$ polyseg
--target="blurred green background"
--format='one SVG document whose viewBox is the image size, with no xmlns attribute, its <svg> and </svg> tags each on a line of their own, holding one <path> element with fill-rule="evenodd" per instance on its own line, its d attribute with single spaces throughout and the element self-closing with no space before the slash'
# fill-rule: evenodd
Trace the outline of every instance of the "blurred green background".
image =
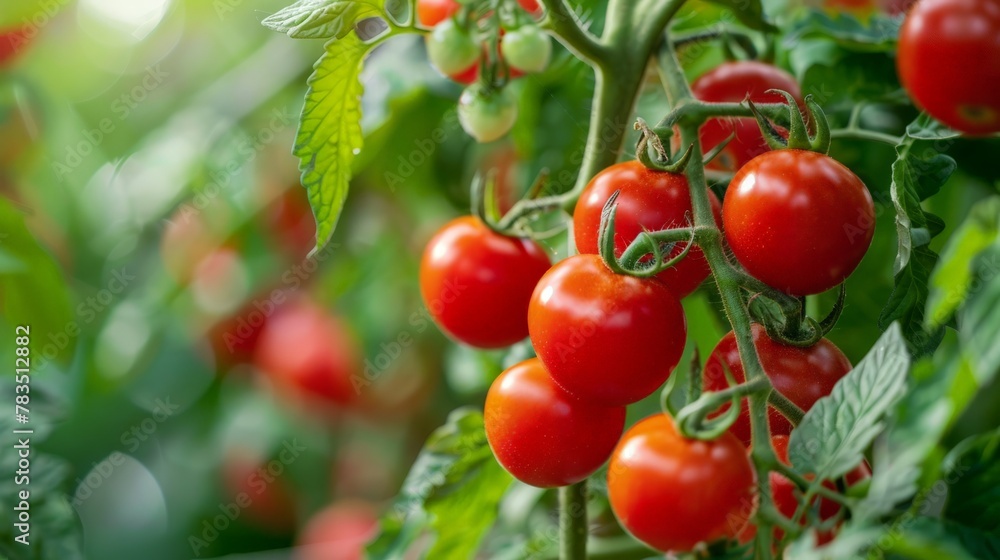
<svg viewBox="0 0 1000 560">
<path fill-rule="evenodd" d="M 28 24 L 28 37 L 0 70 L 0 333 L 4 363 L 13 362 L 14 326 L 29 325 L 32 331 L 33 534 L 50 542 L 46 558 L 72 558 L 81 537 L 87 558 L 160 560 L 282 550 L 310 540 L 308 522 L 320 511 L 335 516 L 344 543 L 367 539 L 375 516 L 389 505 L 427 435 L 458 405 L 479 405 L 493 377 L 529 348 L 515 348 L 510 354 L 473 351 L 450 342 L 427 320 L 417 286 L 418 258 L 425 242 L 448 218 L 468 211 L 468 187 L 476 172 L 497 169 L 501 196 L 512 203 L 544 167 L 551 171 L 551 192 L 572 186 L 588 124 L 592 73 L 560 48 L 549 71 L 514 83 L 521 102 L 520 119 L 509 139 L 478 146 L 462 132 L 453 110 L 461 90 L 428 67 L 420 36 L 397 37 L 375 51 L 365 67 L 364 127 L 366 138 L 342 220 L 329 248 L 310 261 L 314 227 L 291 148 L 308 76 L 324 47 L 321 41 L 293 40 L 262 28 L 260 20 L 289 3 L 285 0 L 34 0 L 0 6 L 0 30 Z M 273 294 L 321 312 L 337 339 L 301 342 L 347 355 L 356 392 L 348 403 L 309 399 L 284 391 L 241 344 L 262 317 L 278 313 Z M 879 224 L 873 248 L 848 284 L 849 303 L 832 339 L 856 362 L 878 337 L 877 316 L 891 289 L 895 241 L 888 193 L 891 148 L 840 142 L 833 153 L 862 176 L 879 200 Z M 724 333 L 718 295 L 708 285 L 685 302 L 692 341 L 705 356 Z M 988 169 L 975 179 L 960 172 L 930 206 L 952 225 L 989 189 Z M 870 126 L 899 132 L 914 116 L 912 110 L 889 106 L 866 112 Z M 667 110 L 662 92 L 653 74 L 636 113 L 654 121 Z M 779 51 L 779 58 L 807 84 L 842 79 Z M 723 59 L 716 46 L 681 54 L 692 78 Z M 695 28 L 722 18 L 720 9 L 698 4 L 680 19 L 682 27 Z M 9 542 L 12 486 L 3 468 L 0 537 Z M 825 103 L 832 120 L 847 123 L 852 91 Z M 568 254 L 564 231 L 546 241 L 556 260 Z M 599 30 L 603 3 L 585 2 L 587 18 Z M 630 409 L 631 420 L 656 408 L 656 396 Z M 222 530 L 209 525 L 235 505 L 238 513 Z M 302 348 L 290 343 L 270 362 L 292 359 Z M 833 303 L 829 294 L 813 304 L 821 312 Z M 13 395 L 6 375 L 0 395 Z M 250 505 L 237 504 L 240 493 L 250 495 Z M 535 502 L 541 493 L 522 489 Z"/>
</svg>

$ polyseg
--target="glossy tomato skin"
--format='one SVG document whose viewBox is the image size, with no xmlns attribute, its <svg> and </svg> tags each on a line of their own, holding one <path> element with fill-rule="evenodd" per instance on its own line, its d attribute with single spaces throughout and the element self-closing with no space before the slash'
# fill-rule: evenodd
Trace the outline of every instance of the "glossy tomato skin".
<svg viewBox="0 0 1000 560">
<path fill-rule="evenodd" d="M 528 334 L 527 314 L 529 301 L 535 285 L 550 266 L 549 258 L 542 247 L 532 240 L 506 237 L 492 231 L 474 217 L 461 217 L 447 224 L 428 243 L 421 262 L 420 283 L 423 300 L 435 322 L 453 337 L 469 345 L 484 348 L 503 348 L 524 339 Z"/>
<path fill-rule="evenodd" d="M 853 368 L 845 355 L 829 340 L 823 338 L 813 347 L 801 348 L 785 345 L 772 340 L 761 325 L 755 323 L 751 329 L 754 342 L 763 367 L 775 389 L 805 411 L 809 410 L 819 399 L 830 394 L 835 384 Z M 745 381 L 745 372 L 741 362 L 734 333 L 730 332 L 722 338 L 710 355 L 703 372 L 705 390 L 716 391 L 725 389 L 728 385 L 723 364 L 737 382 Z M 730 431 L 749 448 L 751 441 L 751 430 L 748 407 L 743 401 L 740 414 Z M 769 427 L 772 435 L 789 435 L 793 425 L 774 408 L 769 407 Z"/>
<path fill-rule="evenodd" d="M 615 248 L 618 257 L 642 231 L 652 231 L 675 227 L 687 227 L 692 210 L 688 183 L 684 175 L 649 170 L 637 160 L 612 165 L 594 177 L 582 194 L 574 212 L 574 234 L 578 251 L 587 254 L 599 254 L 598 240 L 601 216 L 604 205 L 614 192 L 620 192 L 617 202 Z M 699 248 L 693 247 L 681 263 L 656 275 L 679 298 L 683 298 L 695 290 L 708 276 L 710 272 L 708 264 Z M 721 227 L 721 205 L 713 192 L 708 193 L 717 224 Z M 669 256 L 679 255 L 686 244 L 680 244 Z"/>
<path fill-rule="evenodd" d="M 785 149 L 762 154 L 740 169 L 731 182 L 723 203 L 723 230 L 734 255 L 750 274 L 773 287 L 796 296 L 820 293 L 839 285 L 853 272 L 866 253 L 874 234 L 875 212 L 873 201 L 865 185 L 850 169 L 828 156 L 810 151 Z"/>
<path fill-rule="evenodd" d="M 920 0 L 911 9 L 900 31 L 897 67 L 903 85 L 919 106 L 948 126 L 970 135 L 982 135 L 1000 132 L 1000 44 L 1000 4 L 994 0 Z"/>
<path fill-rule="evenodd" d="M 792 482 L 779 473 L 772 471 L 769 475 L 772 496 L 775 506 L 782 515 L 789 519 L 793 518 L 799 505 L 801 494 Z M 777 435 L 772 437 L 771 443 L 779 460 L 786 465 L 790 465 L 788 454 L 789 435 Z M 864 461 L 845 476 L 845 482 L 849 487 L 871 477 L 872 472 Z M 820 520 L 825 521 L 835 518 L 842 506 L 831 500 L 821 497 L 819 507 Z M 739 537 L 740 542 L 748 542 L 756 534 L 756 527 L 751 524 L 746 527 Z M 832 531 L 821 531 L 818 535 L 818 540 L 821 545 L 831 541 L 834 535 Z M 780 540 L 784 533 L 780 529 L 774 528 L 774 540 Z M 832 490 L 836 490 L 835 484 L 831 481 L 825 481 L 823 485 Z M 806 520 L 802 519 L 801 524 L 806 525 Z"/>
<path fill-rule="evenodd" d="M 624 528 L 641 541 L 659 550 L 680 552 L 691 550 L 696 544 L 738 535 L 753 514 L 755 507 L 754 494 L 755 474 L 745 449 L 735 437 L 727 433 L 713 441 L 687 440 L 678 433 L 673 421 L 666 415 L 656 414 L 641 421 L 627 431 L 612 454 L 608 475 L 608 495 L 612 509 Z"/>
<path fill-rule="evenodd" d="M 269 318 L 258 339 L 254 359 L 256 366 L 268 375 L 278 392 L 284 396 L 319 405 L 331 404 L 350 405 L 358 401 L 359 393 L 354 387 L 362 372 L 359 345 L 350 329 L 338 318 L 316 304 L 304 299 L 287 304 Z"/>
<path fill-rule="evenodd" d="M 585 402 L 571 395 L 554 383 L 540 360 L 533 358 L 509 368 L 494 381 L 487 395 L 485 406 L 485 428 L 488 441 L 499 463 L 516 478 L 529 485 L 545 488 L 564 486 L 581 481 L 598 469 L 609 457 L 622 433 L 626 415 L 625 407 L 604 407 Z"/>
<path fill-rule="evenodd" d="M 241 510 L 246 520 L 257 527 L 271 533 L 286 534 L 294 528 L 297 516 L 294 495 L 283 478 L 270 477 L 267 471 L 268 462 L 259 458 L 255 452 L 248 449 L 235 449 L 227 454 L 223 466 L 223 484 L 229 496 L 238 502 L 248 498 L 250 503 Z"/>
<path fill-rule="evenodd" d="M 764 93 L 772 88 L 788 91 L 801 103 L 801 90 L 794 77 L 776 66 L 756 61 L 735 61 L 722 64 L 698 78 L 692 85 L 692 92 L 697 99 L 710 102 L 741 102 L 747 98 L 756 103 L 786 103 L 784 96 Z M 769 150 L 754 118 L 732 118 L 728 119 L 710 119 L 701 127 L 700 136 L 703 151 L 707 153 L 735 132 L 735 137 L 717 158 L 710 162 L 708 167 L 712 169 L 735 171 L 755 157 Z"/>
<path fill-rule="evenodd" d="M 456 0 L 418 0 L 417 5 L 417 20 L 422 26 L 431 28 L 458 12 L 461 6 Z"/>
<path fill-rule="evenodd" d="M 683 310 L 678 300 L 664 284 L 654 279 L 643 279 L 611 273 L 598 255 L 576 255 L 558 263 L 539 281 L 531 298 L 528 317 L 531 340 L 538 356 L 546 366 L 556 383 L 575 396 L 605 406 L 620 406 L 635 402 L 651 394 L 664 383 L 680 359 L 686 340 L 686 325 Z"/>
</svg>

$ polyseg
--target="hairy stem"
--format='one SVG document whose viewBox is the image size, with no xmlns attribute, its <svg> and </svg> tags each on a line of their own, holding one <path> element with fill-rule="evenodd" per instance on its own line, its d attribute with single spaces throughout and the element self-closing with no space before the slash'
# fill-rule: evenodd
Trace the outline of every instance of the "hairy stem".
<svg viewBox="0 0 1000 560">
<path fill-rule="evenodd" d="M 740 356 L 748 382 L 769 383 L 754 345 L 751 330 L 751 319 L 742 294 L 740 279 L 726 258 L 723 250 L 721 233 L 716 229 L 716 235 L 703 235 L 701 247 L 722 295 L 723 305 L 734 331 Z M 752 392 L 748 397 L 752 432 L 752 460 L 758 473 L 757 482 L 758 497 L 762 508 L 773 509 L 768 467 L 776 462 L 776 456 L 770 442 L 767 414 L 769 391 Z M 669 99 L 676 109 L 692 102 L 691 92 L 672 46 L 669 40 L 664 42 L 660 52 L 659 66 Z M 703 165 L 700 158 L 693 158 L 686 169 L 694 214 L 696 227 L 716 228 L 707 190 Z M 771 554 L 772 527 L 767 519 L 759 519 L 756 546 L 757 558 L 769 558 Z M 682 146 L 692 145 L 697 154 L 702 153 L 698 133 L 699 123 L 680 120 Z"/>
</svg>

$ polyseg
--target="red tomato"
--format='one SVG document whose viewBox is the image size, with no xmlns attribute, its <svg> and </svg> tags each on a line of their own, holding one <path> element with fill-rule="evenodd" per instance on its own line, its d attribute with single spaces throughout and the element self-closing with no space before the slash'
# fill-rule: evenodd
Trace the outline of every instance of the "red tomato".
<svg viewBox="0 0 1000 560">
<path fill-rule="evenodd" d="M 249 505 L 243 508 L 241 515 L 252 524 L 268 531 L 283 534 L 290 532 L 295 526 L 296 517 L 295 506 L 291 492 L 282 478 L 272 476 L 267 470 L 267 463 L 259 460 L 254 452 L 245 450 L 237 450 L 228 455 L 223 466 L 224 487 L 237 504 L 249 500 Z"/>
<path fill-rule="evenodd" d="M 208 336 L 217 362 L 222 369 L 241 363 L 247 363 L 251 361 L 264 328 L 268 321 L 280 308 L 289 296 L 282 289 L 275 289 L 268 292 L 261 292 L 247 302 L 236 312 L 212 325 L 208 330 Z"/>
<path fill-rule="evenodd" d="M 687 440 L 678 433 L 673 421 L 666 415 L 656 414 L 641 421 L 627 431 L 612 454 L 608 475 L 608 495 L 612 509 L 624 528 L 641 541 L 659 550 L 680 552 L 690 550 L 698 543 L 738 535 L 753 514 L 755 507 L 754 495 L 755 473 L 745 449 L 735 437 L 728 433 L 713 441 Z"/>
<path fill-rule="evenodd" d="M 656 391 L 669 376 L 681 357 L 686 342 L 686 326 L 683 310 L 678 300 L 664 284 L 654 279 L 644 279 L 614 274 L 597 255 L 577 255 L 556 264 L 538 283 L 532 296 L 528 314 L 530 336 L 537 354 L 558 384 L 576 397 L 607 406 L 618 406 L 636 402 Z"/>
<path fill-rule="evenodd" d="M 802 494 L 791 481 L 776 472 L 770 472 L 769 476 L 773 501 L 779 512 L 785 517 L 789 519 L 793 518 L 799 505 Z M 772 443 L 779 460 L 786 465 L 790 465 L 788 457 L 788 449 L 789 437 L 785 435 L 777 435 L 772 437 Z M 825 498 L 820 498 L 819 515 L 822 521 L 833 519 L 841 509 L 840 505 L 833 501 Z M 870 477 L 871 471 L 866 463 L 862 462 L 859 466 L 847 474 L 845 478 L 848 487 Z M 756 533 L 756 526 L 751 524 L 746 527 L 739 536 L 740 542 L 748 542 Z M 833 531 L 821 531 L 818 535 L 819 544 L 824 544 L 832 540 L 834 535 Z M 777 528 L 773 531 L 775 540 L 780 540 L 783 536 L 784 532 Z M 832 481 L 825 481 L 823 486 L 836 491 L 836 487 Z M 808 520 L 804 518 L 799 522 L 804 526 Z"/>
<path fill-rule="evenodd" d="M 613 165 L 596 175 L 581 195 L 574 214 L 574 233 L 578 250 L 582 253 L 599 254 L 598 240 L 601 215 L 604 205 L 615 191 L 621 191 L 617 203 L 615 246 L 617 257 L 643 231 L 648 231 L 687 226 L 692 209 L 687 179 L 684 175 L 651 171 L 636 160 Z M 708 276 L 710 272 L 708 264 L 699 248 L 694 247 L 680 264 L 662 272 L 658 276 L 678 298 L 683 298 L 695 290 Z M 721 227 L 721 206 L 716 196 L 708 192 L 717 223 Z M 686 244 L 679 244 L 669 256 L 677 256 Z"/>
<path fill-rule="evenodd" d="M 768 337 L 762 325 L 753 324 L 752 335 L 763 368 L 776 390 L 806 412 L 820 399 L 830 394 L 835 384 L 852 369 L 850 361 L 833 343 L 823 338 L 814 347 L 800 348 L 781 344 Z M 740 358 L 734 333 L 730 332 L 722 338 L 709 357 L 703 373 L 705 390 L 717 391 L 728 387 L 723 367 L 725 365 L 735 380 L 742 383 L 745 379 L 745 373 Z M 740 416 L 729 430 L 749 448 L 751 441 L 751 430 L 748 407 L 742 403 Z M 789 435 L 792 427 L 788 420 L 775 409 L 769 407 L 769 425 L 771 435 Z"/>
<path fill-rule="evenodd" d="M 294 560 L 362 560 L 366 557 L 365 548 L 367 542 L 373 539 L 378 532 L 378 517 L 374 507 L 364 502 L 340 502 L 330 506 L 316 514 L 308 523 L 298 537 Z"/>
<path fill-rule="evenodd" d="M 0 68 L 11 62 L 26 49 L 29 42 L 28 34 L 30 30 L 27 26 L 18 28 L 11 28 L 0 30 Z"/>
<path fill-rule="evenodd" d="M 308 403 L 350 405 L 359 398 L 355 385 L 361 374 L 358 344 L 350 330 L 342 321 L 314 303 L 302 300 L 289 303 L 268 319 L 258 341 L 255 356 L 255 364 L 268 375 L 279 392 L 294 398 L 302 398 Z"/>
<path fill-rule="evenodd" d="M 724 63 L 698 78 L 692 85 L 692 92 L 697 99 L 710 102 L 740 102 L 748 98 L 755 103 L 782 103 L 786 101 L 782 95 L 763 93 L 771 89 L 778 89 L 790 92 L 801 103 L 801 92 L 798 84 L 792 76 L 776 66 L 756 61 L 738 61 Z M 707 153 L 735 132 L 736 136 L 716 159 L 709 163 L 709 168 L 722 170 L 735 171 L 755 157 L 769 150 L 754 118 L 732 118 L 728 119 L 710 119 L 701 127 L 700 136 L 703 151 Z"/>
<path fill-rule="evenodd" d="M 531 14 L 536 15 L 541 12 L 541 8 L 537 0 L 518 0 L 519 5 L 526 11 Z"/>
<path fill-rule="evenodd" d="M 767 284 L 792 295 L 800 296 L 820 293 L 841 284 L 858 267 L 870 244 L 875 230 L 875 210 L 871 196 L 863 182 L 848 168 L 826 155 L 804 150 L 779 150 L 761 155 L 740 169 L 730 184 L 723 205 L 723 220 L 725 236 L 736 258 L 749 273 Z"/>
<path fill-rule="evenodd" d="M 623 430 L 626 414 L 626 407 L 603 407 L 584 402 L 569 394 L 554 383 L 540 360 L 533 358 L 507 369 L 493 383 L 487 395 L 485 406 L 485 426 L 487 439 L 499 463 L 516 478 L 529 485 L 545 488 L 569 485 L 583 480 L 599 468 L 610 456 Z"/>
<path fill-rule="evenodd" d="M 542 247 L 532 240 L 507 237 L 494 232 L 474 217 L 462 217 L 447 223 L 428 243 L 421 262 L 420 281 L 423 300 L 435 322 L 450 335 L 464 343 L 481 348 L 503 348 L 524 339 L 528 334 L 527 314 L 529 301 L 535 285 L 550 266 L 549 258 Z"/>
<path fill-rule="evenodd" d="M 955 129 L 971 135 L 982 135 L 1000 132 L 1000 50 L 1000 4 L 995 0 L 919 0 L 908 14 L 900 32 L 897 62 L 898 71 L 903 84 L 916 103 L 938 120 Z"/>
<path fill-rule="evenodd" d="M 296 184 L 288 188 L 269 203 L 263 213 L 263 221 L 265 227 L 275 242 L 277 249 L 287 253 L 291 260 L 301 260 L 316 246 L 316 223 L 311 208 L 306 189 Z"/>
<path fill-rule="evenodd" d="M 456 13 L 460 9 L 461 5 L 454 0 L 418 0 L 417 5 L 417 19 L 420 24 L 425 27 L 433 27 Z"/>
</svg>

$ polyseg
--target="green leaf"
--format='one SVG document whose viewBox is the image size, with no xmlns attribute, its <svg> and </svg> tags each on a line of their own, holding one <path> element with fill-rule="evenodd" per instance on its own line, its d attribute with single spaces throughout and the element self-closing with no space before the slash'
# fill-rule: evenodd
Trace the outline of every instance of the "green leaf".
<svg viewBox="0 0 1000 560">
<path fill-rule="evenodd" d="M 974 260 L 991 245 L 997 242 L 997 238 L 1000 233 L 1000 197 L 992 197 L 976 205 L 964 223 L 955 231 L 942 253 L 941 258 L 930 279 L 930 292 L 926 306 L 925 321 L 929 326 L 936 327 L 943 325 L 952 317 L 956 310 L 965 299 L 973 282 Z"/>
<path fill-rule="evenodd" d="M 1000 305 L 1000 241 L 996 241 L 974 261 L 974 277 L 971 283 L 967 300 L 958 313 L 959 337 L 963 349 L 971 363 L 973 372 L 980 386 L 985 386 L 990 383 L 1000 370 L 1000 344 L 996 344 L 1000 337 L 1000 315 L 996 311 Z"/>
<path fill-rule="evenodd" d="M 899 326 L 895 323 L 883 335 L 868 354 L 856 367 L 837 383 L 830 395 L 819 400 L 807 413 L 800 424 L 792 433 L 789 445 L 789 458 L 794 468 L 803 475 L 816 474 L 815 479 L 820 481 L 840 477 L 856 467 L 864 458 L 863 453 L 883 428 L 886 414 L 904 392 L 910 361 Z"/>
<path fill-rule="evenodd" d="M 381 535 L 368 548 L 370 557 L 376 560 L 402 558 L 407 549 L 427 530 L 437 535 L 433 546 L 427 553 L 428 558 L 461 560 L 474 557 L 482 538 L 496 519 L 500 500 L 513 479 L 496 461 L 486 439 L 482 413 L 469 409 L 458 409 L 450 415 L 447 423 L 432 434 L 408 475 L 394 505 L 383 520 Z"/>
<path fill-rule="evenodd" d="M 0 312 L 11 331 L 17 326 L 26 326 L 30 328 L 32 362 L 44 360 L 43 350 L 48 350 L 48 357 L 64 358 L 71 355 L 76 341 L 66 333 L 67 327 L 73 324 L 72 308 L 65 280 L 58 264 L 38 243 L 26 227 L 23 216 L 6 200 L 0 199 L 0 224 L 4 225 L 0 233 L 0 249 L 8 265 L 16 263 L 22 266 L 6 266 L 0 269 Z M 53 344 L 53 340 L 65 341 L 65 344 Z"/>
<path fill-rule="evenodd" d="M 944 513 L 945 517 L 968 527 L 984 531 L 996 535 L 1000 535 L 1000 428 L 992 432 L 967 439 L 955 447 L 945 460 L 946 474 L 944 478 L 948 485 L 948 500 Z"/>
<path fill-rule="evenodd" d="M 325 39 L 333 38 L 342 39 L 350 33 L 358 21 L 382 14 L 380 0 L 300 0 L 295 3 L 264 19 L 261 24 L 275 31 L 286 33 L 289 37 L 312 39 L 320 38 Z"/>
<path fill-rule="evenodd" d="M 325 53 L 314 67 L 314 72 L 308 80 L 308 88 L 293 152 L 301 161 L 302 183 L 308 192 L 309 198 L 317 223 L 317 247 L 321 248 L 326 245 L 335 229 L 345 202 L 352 174 L 352 162 L 362 146 L 363 140 L 361 125 L 361 99 L 363 87 L 359 79 L 365 57 L 372 45 L 363 44 L 356 34 L 351 34 L 342 39 L 327 43 Z"/>
<path fill-rule="evenodd" d="M 905 98 L 896 75 L 895 60 L 888 52 L 859 52 L 848 50 L 827 39 L 804 39 L 790 54 L 790 61 L 804 92 L 812 95 L 825 107 L 840 102 L 870 101 L 875 102 L 890 102 L 898 100 L 901 95 Z"/>
<path fill-rule="evenodd" d="M 873 449 L 873 473 L 868 492 L 853 510 L 855 518 L 862 520 L 876 520 L 916 494 L 923 474 L 923 466 L 937 446 L 951 422 L 970 400 L 965 390 L 964 361 L 953 358 L 949 364 L 936 364 L 926 359 L 913 367 L 913 386 L 898 404 L 886 430 L 875 442 Z"/>
<path fill-rule="evenodd" d="M 752 29 L 760 31 L 771 32 L 777 31 L 776 27 L 766 19 L 761 0 L 708 0 L 709 2 L 723 7 L 730 11 L 741 23 Z"/>
<path fill-rule="evenodd" d="M 952 560 L 982 560 L 990 558 L 1000 558 L 1000 538 L 994 535 L 989 535 L 971 528 L 925 516 L 913 518 L 907 525 L 900 524 L 903 529 L 895 539 L 886 539 L 887 543 L 886 550 L 895 553 L 894 558 L 902 557 L 917 560 L 937 560 L 945 558 Z"/>
<path fill-rule="evenodd" d="M 800 40 L 806 38 L 825 38 L 833 40 L 840 46 L 856 51 L 893 51 L 898 36 L 900 24 L 899 20 L 882 16 L 874 16 L 864 23 L 847 13 L 838 13 L 833 16 L 819 10 L 811 10 L 807 16 L 792 26 L 785 41 L 788 45 L 797 45 Z"/>
<path fill-rule="evenodd" d="M 930 333 L 924 330 L 924 310 L 929 292 L 928 281 L 939 256 L 928 247 L 931 239 L 943 230 L 944 224 L 939 218 L 923 210 L 921 202 L 936 193 L 956 169 L 956 163 L 952 158 L 940 153 L 941 148 L 947 148 L 949 144 L 941 145 L 939 141 L 918 140 L 907 135 L 897 149 L 897 158 L 892 167 L 892 183 L 890 191 L 896 213 L 896 226 L 898 242 L 893 291 L 879 318 L 879 326 L 883 329 L 896 320 L 902 325 L 904 336 L 915 355 L 925 354 L 937 347 L 943 337 L 943 331 Z M 928 121 L 922 115 L 910 129 L 928 132 Z"/>
</svg>

